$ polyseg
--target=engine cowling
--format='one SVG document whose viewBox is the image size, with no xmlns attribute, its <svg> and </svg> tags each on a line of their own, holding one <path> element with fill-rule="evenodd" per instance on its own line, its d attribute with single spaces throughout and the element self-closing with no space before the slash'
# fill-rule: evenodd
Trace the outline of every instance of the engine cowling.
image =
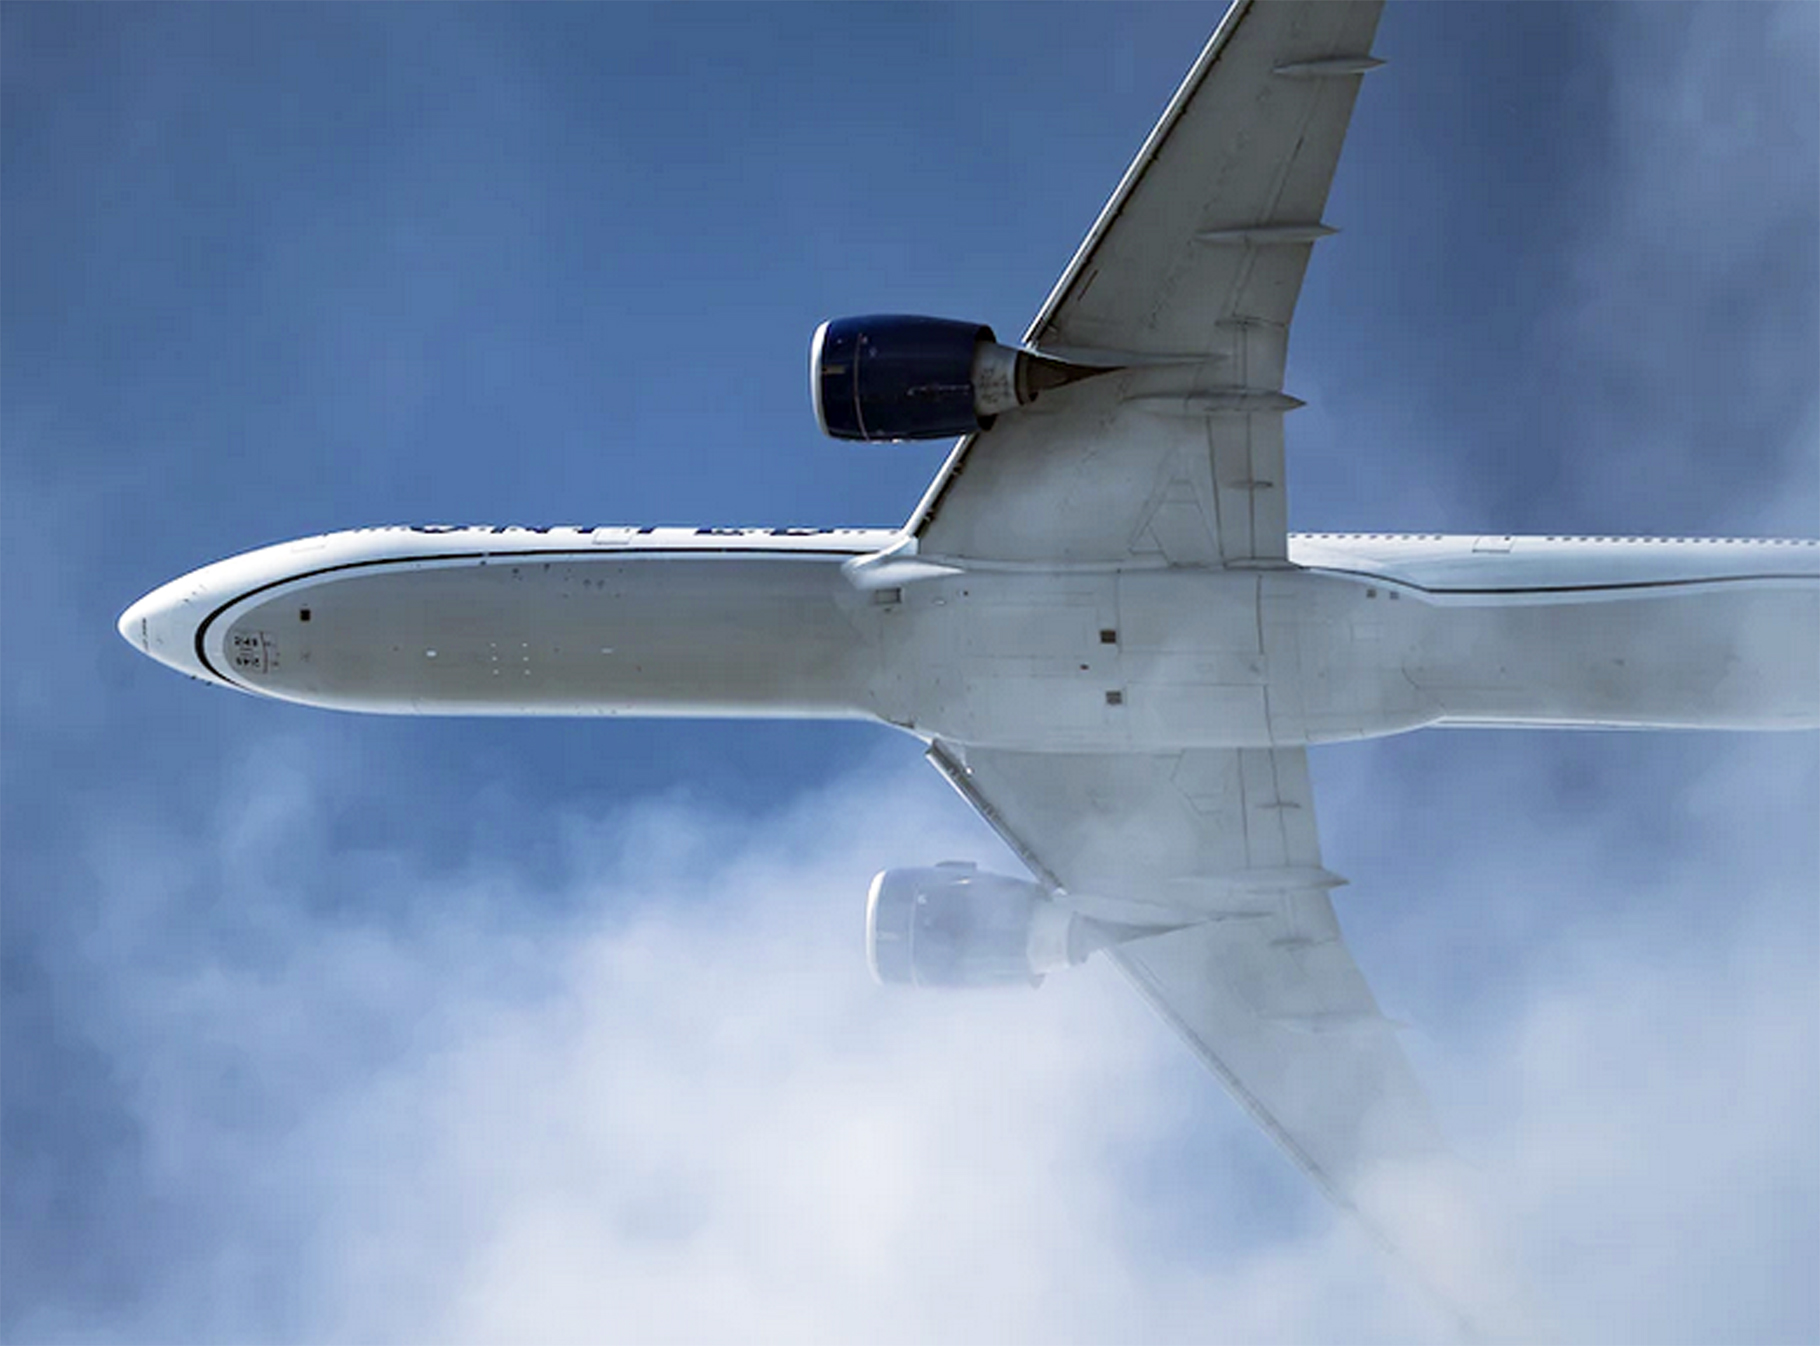
<svg viewBox="0 0 1820 1346">
<path fill-rule="evenodd" d="M 825 434 L 844 440 L 885 441 L 949 438 L 990 427 L 997 415 L 1033 401 L 1039 392 L 1100 371 L 1072 365 L 998 344 L 991 328 L 981 324 L 909 315 L 874 315 L 830 320 L 817 327 L 811 346 L 811 387 L 818 423 Z"/>
<path fill-rule="evenodd" d="M 971 864 L 948 863 L 934 867 L 882 871 L 873 879 L 868 896 L 866 931 L 868 963 L 880 983 L 932 987 L 1039 984 L 1046 972 L 1081 962 L 1104 941 L 1095 940 L 1092 924 L 1053 901 L 1040 884 L 981 871 Z"/>
</svg>

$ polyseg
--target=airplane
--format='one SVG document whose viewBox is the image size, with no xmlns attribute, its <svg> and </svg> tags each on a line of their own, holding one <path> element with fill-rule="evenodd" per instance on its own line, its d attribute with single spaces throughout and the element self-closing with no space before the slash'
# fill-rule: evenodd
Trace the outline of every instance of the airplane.
<svg viewBox="0 0 1820 1346">
<path fill-rule="evenodd" d="M 1396 1035 L 1343 941 L 1318 840 L 1308 747 L 1448 725 L 1801 730 L 1820 727 L 1820 541 L 1288 533 L 1285 487 L 1287 339 L 1356 96 L 1373 75 L 1379 3 L 1238 0 L 1224 17 L 1021 341 L 1007 346 L 985 325 L 896 315 L 835 319 L 816 331 L 810 353 L 812 403 L 823 431 L 845 440 L 959 439 L 902 528 L 396 527 L 309 537 L 219 561 L 152 591 L 120 616 L 121 636 L 151 657 L 216 686 L 332 709 L 393 714 L 844 718 L 891 725 L 920 739 L 932 764 L 1020 857 L 1028 876 L 995 875 L 960 862 L 881 872 L 866 897 L 865 954 L 881 982 L 931 988 L 1033 982 L 1096 957 L 1114 964 L 1277 1143 L 1336 1202 L 1382 1224 L 1373 1173 L 1447 1151 Z"/>
</svg>

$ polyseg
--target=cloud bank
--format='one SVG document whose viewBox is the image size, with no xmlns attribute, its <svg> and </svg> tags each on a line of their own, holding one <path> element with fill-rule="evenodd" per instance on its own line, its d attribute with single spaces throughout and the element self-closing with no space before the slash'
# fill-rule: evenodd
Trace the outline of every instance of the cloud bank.
<svg viewBox="0 0 1820 1346">
<path fill-rule="evenodd" d="M 759 816 L 726 816 L 679 798 L 517 822 L 561 848 L 557 890 L 529 891 L 509 864 L 477 863 L 451 875 L 409 842 L 339 855 L 329 841 L 346 761 L 284 739 L 261 745 L 258 790 L 234 780 L 187 839 L 97 823 L 86 853 L 115 902 L 85 943 L 94 980 L 82 1027 L 129 1078 L 141 1164 L 165 1228 L 118 1232 L 151 1288 L 127 1321 L 49 1305 L 17 1322 L 19 1340 L 1217 1341 L 1446 1340 L 1447 1324 L 1367 1242 L 1329 1214 L 1107 966 L 1059 974 L 1037 993 L 887 993 L 867 979 L 858 937 L 864 885 L 874 867 L 956 855 L 1012 864 L 911 754 L 899 751 Z M 1774 742 L 1731 740 L 1676 794 L 1694 840 L 1670 849 L 1677 871 L 1645 895 L 1598 812 L 1562 829 L 1502 817 L 1523 876 L 1476 864 L 1469 847 L 1439 858 L 1440 889 L 1424 895 L 1420 937 L 1368 971 L 1391 1007 L 1432 999 L 1449 1013 L 1421 1025 L 1411 1047 L 1485 1189 L 1518 1274 L 1571 1341 L 1787 1340 L 1820 1320 L 1810 1268 L 1820 1247 L 1819 1085 L 1812 841 L 1796 839 L 1816 773 Z M 1483 920 L 1522 921 L 1523 888 L 1571 918 L 1510 944 L 1503 984 L 1477 996 L 1448 985 L 1447 950 L 1484 940 Z M 224 936 L 184 923 L 199 877 L 220 873 Z M 1509 788 L 1540 788 L 1551 764 L 1540 752 Z M 1343 914 L 1357 936 L 1379 925 L 1363 898 Z M 1323 804 L 1340 851 L 1360 823 Z M 344 889 L 372 899 L 327 910 L 322 897 Z M 1683 914 L 1722 901 L 1688 939 Z"/>
</svg>

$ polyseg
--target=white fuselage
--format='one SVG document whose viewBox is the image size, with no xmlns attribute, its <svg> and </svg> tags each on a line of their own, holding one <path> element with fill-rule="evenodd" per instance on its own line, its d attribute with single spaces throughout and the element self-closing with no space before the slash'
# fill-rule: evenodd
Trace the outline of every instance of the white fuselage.
<svg viewBox="0 0 1820 1346">
<path fill-rule="evenodd" d="M 873 719 L 953 742 L 1060 751 L 1170 751 L 1192 746 L 1288 745 L 1378 736 L 1432 724 L 1765 728 L 1820 726 L 1820 547 L 1813 542 L 1360 535 L 1292 536 L 1288 568 L 1204 569 L 1133 566 L 1034 570 L 923 556 L 892 530 L 393 528 L 340 533 L 261 549 L 205 568 L 149 594 L 121 617 L 121 634 L 150 654 L 196 676 L 289 701 L 365 712 L 480 715 L 826 717 Z"/>
</svg>

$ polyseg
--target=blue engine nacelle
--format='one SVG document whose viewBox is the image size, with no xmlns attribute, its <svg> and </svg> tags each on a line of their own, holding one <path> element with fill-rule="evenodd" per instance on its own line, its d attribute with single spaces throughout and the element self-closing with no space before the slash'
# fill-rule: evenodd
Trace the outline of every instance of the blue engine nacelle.
<svg viewBox="0 0 1820 1346">
<path fill-rule="evenodd" d="M 931 868 L 887 870 L 874 877 L 868 897 L 866 929 L 868 962 L 876 979 L 885 984 L 943 987 L 1038 984 L 1047 971 L 1078 963 L 1107 941 L 1096 939 L 1094 925 L 1059 905 L 1037 883 L 979 871 L 974 865 L 950 862 Z"/>
<path fill-rule="evenodd" d="M 818 422 L 825 434 L 844 440 L 879 441 L 949 438 L 988 428 L 998 414 L 1028 403 L 1041 391 L 1099 371 L 1070 365 L 998 344 L 991 328 L 980 324 L 905 315 L 876 315 L 829 320 L 816 329 L 811 348 L 811 387 Z"/>
</svg>

